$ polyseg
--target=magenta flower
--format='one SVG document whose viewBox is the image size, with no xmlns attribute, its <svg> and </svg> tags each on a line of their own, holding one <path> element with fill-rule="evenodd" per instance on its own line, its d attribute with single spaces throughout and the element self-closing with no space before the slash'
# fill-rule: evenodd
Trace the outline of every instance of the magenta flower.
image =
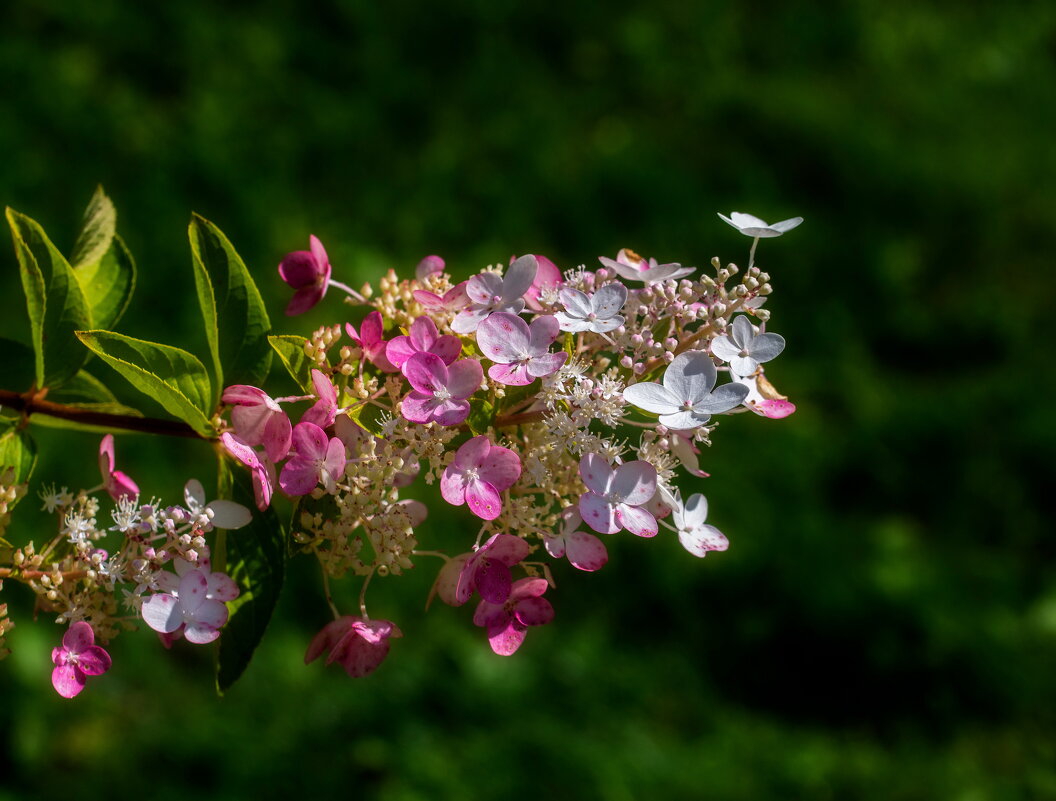
<svg viewBox="0 0 1056 801">
<path fill-rule="evenodd" d="M 369 313 L 362 322 L 359 332 L 348 322 L 345 326 L 346 332 L 353 341 L 360 345 L 366 358 L 382 371 L 391 373 L 398 372 L 398 368 L 389 361 L 386 355 L 387 341 L 383 339 L 384 327 L 382 314 L 376 310 Z"/>
<path fill-rule="evenodd" d="M 270 505 L 271 500 L 277 481 L 274 465 L 267 455 L 259 453 L 238 437 L 227 432 L 220 435 L 220 442 L 228 452 L 251 470 L 256 504 L 261 511 L 266 510 Z"/>
<path fill-rule="evenodd" d="M 186 560 L 177 557 L 174 562 L 176 573 L 162 572 L 157 577 L 158 586 L 167 592 L 155 593 L 142 603 L 140 613 L 149 627 L 162 634 L 173 635 L 180 631 L 190 643 L 203 644 L 211 642 L 219 636 L 219 630 L 227 621 L 229 613 L 225 603 L 238 597 L 239 589 L 233 580 L 225 574 L 211 571 L 208 558 L 201 558 L 197 566 Z"/>
<path fill-rule="evenodd" d="M 220 399 L 225 403 L 232 406 L 231 417 L 236 435 L 250 446 L 263 445 L 270 461 L 277 462 L 284 458 L 288 452 L 291 444 L 292 425 L 288 417 L 279 404 L 259 388 L 246 385 L 232 385 L 225 389 Z"/>
<path fill-rule="evenodd" d="M 438 355 L 420 352 L 412 355 L 403 365 L 403 372 L 413 389 L 401 402 L 401 412 L 404 418 L 412 422 L 421 423 L 436 422 L 443 426 L 458 425 L 465 421 L 470 411 L 470 405 L 467 399 L 479 388 L 484 376 L 479 361 L 467 359 L 456 361 L 448 367 Z"/>
<path fill-rule="evenodd" d="M 419 352 L 428 352 L 440 357 L 445 365 L 451 365 L 458 357 L 462 348 L 462 344 L 458 337 L 447 335 L 440 336 L 433 320 L 425 315 L 417 318 L 411 323 L 408 335 L 397 336 L 388 342 L 386 353 L 388 359 L 396 368 L 401 368 L 412 355 Z"/>
<path fill-rule="evenodd" d="M 58 694 L 65 698 L 72 698 L 81 692 L 85 685 L 87 676 L 100 675 L 108 671 L 112 664 L 110 655 L 100 646 L 94 644 L 94 632 L 90 625 L 82 620 L 72 624 L 64 635 L 61 647 L 53 648 L 52 659 L 55 666 L 52 673 L 52 683 Z"/>
<path fill-rule="evenodd" d="M 524 310 L 525 304 L 523 297 L 535 279 L 538 267 L 536 256 L 528 255 L 516 259 L 506 272 L 505 278 L 489 271 L 470 277 L 466 290 L 472 303 L 469 308 L 459 312 L 452 322 L 451 327 L 456 333 L 467 334 L 476 330 L 479 323 L 495 312 L 504 312 L 518 314 Z"/>
<path fill-rule="evenodd" d="M 483 520 L 493 520 L 501 513 L 502 503 L 500 492 L 509 488 L 517 481 L 521 472 L 521 463 L 516 453 L 510 449 L 492 444 L 485 435 L 470 438 L 458 449 L 452 462 L 444 471 L 440 482 L 441 496 L 455 507 L 467 502 L 471 511 Z"/>
<path fill-rule="evenodd" d="M 416 277 L 419 282 L 423 281 L 429 276 L 433 274 L 443 272 L 446 266 L 443 258 L 435 254 L 426 256 L 420 261 L 416 267 Z"/>
<path fill-rule="evenodd" d="M 510 568 L 520 562 L 528 555 L 530 548 L 527 542 L 519 537 L 507 534 L 495 534 L 482 546 L 466 558 L 459 573 L 455 594 L 457 605 L 465 604 L 476 590 L 484 600 L 497 604 L 503 604 L 509 596 L 512 584 Z"/>
<path fill-rule="evenodd" d="M 489 368 L 488 373 L 491 378 L 504 384 L 520 386 L 531 384 L 536 378 L 554 373 L 564 364 L 569 355 L 563 351 L 551 354 L 548 349 L 558 336 L 559 324 L 556 318 L 550 315 L 538 317 L 529 325 L 521 318 L 513 314 L 501 312 L 490 315 L 477 328 L 477 343 L 484 355 L 496 363 Z"/>
<path fill-rule="evenodd" d="M 351 677 L 364 677 L 377 669 L 387 656 L 390 648 L 390 638 L 403 636 L 401 631 L 393 622 L 382 620 L 370 620 L 364 617 L 344 616 L 326 625 L 312 640 L 305 655 L 305 664 L 309 664 L 325 652 L 329 652 L 326 661 L 327 666 L 337 661 Z"/>
<path fill-rule="evenodd" d="M 279 479 L 280 488 L 289 496 L 300 496 L 308 494 L 321 482 L 329 493 L 334 490 L 337 480 L 343 476 L 346 463 L 345 444 L 337 437 L 330 438 L 319 426 L 309 422 L 302 422 L 293 428 L 291 455 L 283 467 Z"/>
<path fill-rule="evenodd" d="M 416 301 L 429 310 L 453 312 L 463 308 L 469 301 L 467 290 L 468 281 L 463 281 L 447 291 L 443 296 L 424 290 L 414 290 L 413 295 Z"/>
<path fill-rule="evenodd" d="M 507 656 L 516 652 L 524 640 L 529 626 L 545 625 L 554 619 L 554 610 L 550 603 L 542 597 L 549 583 L 543 578 L 523 578 L 514 583 L 507 599 L 501 603 L 493 603 L 483 599 L 475 611 L 473 620 L 474 624 L 485 628 L 492 649 L 496 654 Z"/>
<path fill-rule="evenodd" d="M 578 530 L 579 525 L 583 522 L 577 507 L 568 507 L 562 513 L 563 522 L 559 533 L 544 536 L 544 545 L 547 551 L 552 557 L 559 559 L 566 556 L 571 564 L 578 569 L 588 572 L 597 571 L 607 563 L 608 559 L 607 549 L 601 540 L 592 534 Z"/>
<path fill-rule="evenodd" d="M 317 369 L 313 369 L 311 373 L 313 385 L 318 401 L 301 416 L 301 422 L 313 423 L 321 428 L 327 428 L 334 424 L 337 410 L 337 391 L 331 379 Z"/>
<path fill-rule="evenodd" d="M 540 301 L 540 296 L 543 289 L 549 287 L 558 287 L 564 283 L 559 269 L 549 258 L 539 255 L 535 255 L 538 267 L 535 278 L 524 296 L 528 308 L 538 311 L 542 311 L 543 307 Z"/>
<path fill-rule="evenodd" d="M 611 534 L 624 528 L 639 536 L 648 537 L 656 536 L 658 530 L 656 520 L 652 514 L 642 507 L 653 498 L 657 487 L 657 474 L 655 468 L 646 461 L 638 460 L 625 463 L 613 470 L 600 455 L 592 453 L 583 457 L 580 463 L 580 474 L 589 491 L 580 496 L 579 509 L 584 521 L 596 532 Z"/>
<path fill-rule="evenodd" d="M 326 251 L 319 239 L 313 235 L 310 238 L 310 251 L 295 251 L 288 254 L 278 266 L 278 271 L 283 281 L 296 290 L 285 311 L 287 316 L 293 316 L 306 312 L 316 305 L 325 295 L 330 281 L 331 267 Z"/>
<path fill-rule="evenodd" d="M 123 472 L 114 470 L 115 460 L 114 439 L 112 434 L 106 434 L 101 441 L 99 452 L 99 467 L 105 489 L 115 501 L 125 496 L 134 497 L 139 494 L 139 489 L 136 483 Z"/>
</svg>

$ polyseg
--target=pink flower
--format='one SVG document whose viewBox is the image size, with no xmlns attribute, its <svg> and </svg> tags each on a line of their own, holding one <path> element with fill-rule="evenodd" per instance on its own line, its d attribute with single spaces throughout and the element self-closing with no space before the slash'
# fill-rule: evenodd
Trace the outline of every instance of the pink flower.
<svg viewBox="0 0 1056 801">
<path fill-rule="evenodd" d="M 549 287 L 558 287 L 564 283 L 559 269 L 549 258 L 539 255 L 535 255 L 538 267 L 534 280 L 524 296 L 528 308 L 539 311 L 544 308 L 540 302 L 540 296 L 543 289 Z"/>
<path fill-rule="evenodd" d="M 224 432 L 220 437 L 221 443 L 228 452 L 251 470 L 256 503 L 261 512 L 269 507 L 276 483 L 277 483 L 274 465 L 267 455 L 258 453 L 243 440 L 228 432 Z"/>
<path fill-rule="evenodd" d="M 444 471 L 440 483 L 442 497 L 451 504 L 457 506 L 467 502 L 471 511 L 483 520 L 494 520 L 502 511 L 502 502 L 500 493 L 513 485 L 521 474 L 520 458 L 510 449 L 492 444 L 486 435 L 470 438 L 458 449 L 452 462 Z"/>
<path fill-rule="evenodd" d="M 313 385 L 318 401 L 302 415 L 301 422 L 313 423 L 321 428 L 327 428 L 334 424 L 337 410 L 337 390 L 330 378 L 317 369 L 312 369 L 311 373 Z"/>
<path fill-rule="evenodd" d="M 225 403 L 232 406 L 231 417 L 237 436 L 250 446 L 263 445 L 268 456 L 275 463 L 285 457 L 290 448 L 292 425 L 288 417 L 277 402 L 259 388 L 246 385 L 233 385 L 226 388 L 220 399 Z"/>
<path fill-rule="evenodd" d="M 782 419 L 791 415 L 796 411 L 796 406 L 788 400 L 786 396 L 780 394 L 765 376 L 761 365 L 752 376 L 742 377 L 734 375 L 734 383 L 741 384 L 748 387 L 748 395 L 744 398 L 743 405 L 757 414 L 772 419 Z"/>
<path fill-rule="evenodd" d="M 693 555 L 703 557 L 710 551 L 726 551 L 730 545 L 728 539 L 719 529 L 705 522 L 708 510 L 707 499 L 698 493 L 691 496 L 684 505 L 679 500 L 674 510 L 673 517 L 681 544 Z"/>
<path fill-rule="evenodd" d="M 225 574 L 211 571 L 209 558 L 200 558 L 197 566 L 181 557 L 174 560 L 176 574 L 161 572 L 157 578 L 158 585 L 167 592 L 155 593 L 142 603 L 140 613 L 148 626 L 159 633 L 170 635 L 181 632 L 190 643 L 203 644 L 211 642 L 219 636 L 219 630 L 227 621 L 229 613 L 225 603 L 238 597 L 239 589 L 233 580 Z"/>
<path fill-rule="evenodd" d="M 389 361 L 399 369 L 411 356 L 419 352 L 428 352 L 440 357 L 446 365 L 451 365 L 458 357 L 462 348 L 462 343 L 457 337 L 449 335 L 440 336 L 433 320 L 426 316 L 417 317 L 411 324 L 408 335 L 397 336 L 388 342 L 386 354 Z"/>
<path fill-rule="evenodd" d="M 403 365 L 403 372 L 413 389 L 401 402 L 401 412 L 404 418 L 412 422 L 421 423 L 436 422 L 443 426 L 459 425 L 469 416 L 470 405 L 467 399 L 479 388 L 483 378 L 483 372 L 479 361 L 466 359 L 456 361 L 448 367 L 438 355 L 420 352 L 412 355 Z"/>
<path fill-rule="evenodd" d="M 384 327 L 382 314 L 378 311 L 372 311 L 363 320 L 359 332 L 348 322 L 345 326 L 346 332 L 353 341 L 360 345 L 366 358 L 382 371 L 391 373 L 398 372 L 398 368 L 391 363 L 386 355 L 387 341 L 383 339 Z"/>
<path fill-rule="evenodd" d="M 435 254 L 426 256 L 420 261 L 416 267 L 416 277 L 419 282 L 423 281 L 429 276 L 433 274 L 443 272 L 445 268 L 445 262 L 443 258 Z"/>
<path fill-rule="evenodd" d="M 468 601 L 474 591 L 478 592 L 482 598 L 496 604 L 503 604 L 510 595 L 512 580 L 510 568 L 524 559 L 528 554 L 530 549 L 526 541 L 517 536 L 506 534 L 495 534 L 486 543 L 467 558 L 460 571 L 455 591 L 455 599 L 458 606 Z"/>
<path fill-rule="evenodd" d="M 469 308 L 460 312 L 452 322 L 451 327 L 456 333 L 467 334 L 475 331 L 479 323 L 495 312 L 506 312 L 518 315 L 525 307 L 524 295 L 528 291 L 536 276 L 538 264 L 535 256 L 527 255 L 516 259 L 506 272 L 505 278 L 489 271 L 470 277 L 466 290 L 472 303 Z"/>
<path fill-rule="evenodd" d="M 599 257 L 599 261 L 606 267 L 627 280 L 640 280 L 648 284 L 684 277 L 694 272 L 696 268 L 688 267 L 682 267 L 678 263 L 659 264 L 655 258 L 646 259 L 629 249 L 620 249 L 616 261 L 605 257 Z"/>
<path fill-rule="evenodd" d="M 81 692 L 85 685 L 87 676 L 100 675 L 108 671 L 112 664 L 110 655 L 100 646 L 94 645 L 94 632 L 90 625 L 82 620 L 72 624 L 64 635 L 61 646 L 52 650 L 52 659 L 55 666 L 52 673 L 52 683 L 56 691 L 64 698 L 72 698 Z"/>
<path fill-rule="evenodd" d="M 657 474 L 655 468 L 646 461 L 638 460 L 625 463 L 613 470 L 600 455 L 592 453 L 583 457 L 580 463 L 580 474 L 589 491 L 580 496 L 579 509 L 584 520 L 595 532 L 611 534 L 624 528 L 639 536 L 650 537 L 657 535 L 657 523 L 653 515 L 641 507 L 653 498 L 657 487 Z"/>
<path fill-rule="evenodd" d="M 463 281 L 447 291 L 443 296 L 424 290 L 414 290 L 413 295 L 416 301 L 429 310 L 453 312 L 463 308 L 469 301 L 467 290 L 468 281 Z"/>
<path fill-rule="evenodd" d="M 123 472 L 114 470 L 115 461 L 114 440 L 113 435 L 107 434 L 103 438 L 100 444 L 99 455 L 99 467 L 105 488 L 115 501 L 125 496 L 134 497 L 139 494 L 139 489 L 136 483 Z"/>
<path fill-rule="evenodd" d="M 531 384 L 536 378 L 554 373 L 564 364 L 568 357 L 566 352 L 549 353 L 549 348 L 559 334 L 559 324 L 556 318 L 550 315 L 538 317 L 529 326 L 521 318 L 513 314 L 501 312 L 490 315 L 477 328 L 477 343 L 484 355 L 496 363 L 489 368 L 488 373 L 491 378 L 504 384 L 520 386 Z"/>
<path fill-rule="evenodd" d="M 497 654 L 508 656 L 516 652 L 524 640 L 529 626 L 545 625 L 554 619 L 554 610 L 550 603 L 542 597 L 548 586 L 547 580 L 540 578 L 523 578 L 514 583 L 507 599 L 500 604 L 483 600 L 475 611 L 473 620 L 475 625 L 485 627 L 492 650 Z"/>
<path fill-rule="evenodd" d="M 282 279 L 296 291 L 285 312 L 288 317 L 306 312 L 316 305 L 325 295 L 330 281 L 331 267 L 326 251 L 319 239 L 313 235 L 310 238 L 310 251 L 295 251 L 288 254 L 278 266 L 278 271 Z"/>
<path fill-rule="evenodd" d="M 279 485 L 286 494 L 293 496 L 306 495 L 321 482 L 328 491 L 333 491 L 339 478 L 343 476 L 346 463 L 345 444 L 337 437 L 330 438 L 319 426 L 309 422 L 302 422 L 293 428 L 293 443 L 292 454 L 283 467 L 279 479 Z"/>
<path fill-rule="evenodd" d="M 325 664 L 339 663 L 351 677 L 363 677 L 377 669 L 389 653 L 391 637 L 403 637 L 401 630 L 392 622 L 355 616 L 344 616 L 326 625 L 312 640 L 305 655 L 305 664 L 309 664 L 325 652 L 329 652 Z"/>
<path fill-rule="evenodd" d="M 568 507 L 562 513 L 563 520 L 561 530 L 558 534 L 544 536 L 544 546 L 549 554 L 557 559 L 567 556 L 570 563 L 578 569 L 588 572 L 597 571 L 607 563 L 608 559 L 607 549 L 601 540 L 592 534 L 577 530 L 583 521 L 578 509 L 574 507 Z"/>
</svg>

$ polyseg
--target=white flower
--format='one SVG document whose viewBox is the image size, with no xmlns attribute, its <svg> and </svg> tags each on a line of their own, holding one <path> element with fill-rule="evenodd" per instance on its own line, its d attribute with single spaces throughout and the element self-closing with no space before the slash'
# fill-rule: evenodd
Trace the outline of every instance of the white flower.
<svg viewBox="0 0 1056 801">
<path fill-rule="evenodd" d="M 618 313 L 626 303 L 628 291 L 624 285 L 618 282 L 611 282 L 603 286 L 590 296 L 573 288 L 565 287 L 560 290 L 559 299 L 566 309 L 555 313 L 562 331 L 575 332 L 590 331 L 596 333 L 609 332 L 624 324 L 625 318 Z"/>
<path fill-rule="evenodd" d="M 717 371 L 709 355 L 703 351 L 686 351 L 675 358 L 665 372 L 661 383 L 643 382 L 627 387 L 623 393 L 625 400 L 642 409 L 660 415 L 659 422 L 673 430 L 692 429 L 707 423 L 711 415 L 727 411 L 741 404 L 748 391 L 747 387 L 734 383 L 726 384 L 713 390 L 717 377 Z"/>
<path fill-rule="evenodd" d="M 736 318 L 726 335 L 716 337 L 712 343 L 712 353 L 728 363 L 733 373 L 738 376 L 751 376 L 762 363 L 775 359 L 785 348 L 785 339 L 778 334 L 768 333 L 756 335 L 753 331 L 753 327 L 747 317 L 742 315 Z"/>
<path fill-rule="evenodd" d="M 606 267 L 612 270 L 625 279 L 642 281 L 648 284 L 660 282 L 670 279 L 677 279 L 691 274 L 697 268 L 689 267 L 683 267 L 677 263 L 659 264 L 654 257 L 647 260 L 631 250 L 624 248 L 619 251 L 615 260 L 604 257 L 599 257 L 599 261 Z"/>
<path fill-rule="evenodd" d="M 770 238 L 779 236 L 795 228 L 803 222 L 803 217 L 791 218 L 771 225 L 752 215 L 738 212 L 732 212 L 730 218 L 720 213 L 718 216 L 728 224 L 738 229 L 741 233 L 751 237 L 760 238 Z"/>
<path fill-rule="evenodd" d="M 706 498 L 700 493 L 691 496 L 685 504 L 679 503 L 673 508 L 673 519 L 682 545 L 693 555 L 703 557 L 710 551 L 725 551 L 729 546 L 729 542 L 725 535 L 715 527 L 705 523 L 708 507 Z"/>
<path fill-rule="evenodd" d="M 206 532 L 212 528 L 229 529 L 237 529 L 249 523 L 252 518 L 250 510 L 241 504 L 225 500 L 215 500 L 206 504 L 204 488 L 197 479 L 190 479 L 185 486 L 184 496 L 187 509 Z"/>
</svg>

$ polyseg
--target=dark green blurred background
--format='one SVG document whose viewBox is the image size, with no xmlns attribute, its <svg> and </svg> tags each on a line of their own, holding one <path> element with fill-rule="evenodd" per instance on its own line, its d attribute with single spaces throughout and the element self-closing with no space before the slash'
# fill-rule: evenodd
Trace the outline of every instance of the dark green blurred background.
<svg viewBox="0 0 1056 801">
<path fill-rule="evenodd" d="M 371 614 L 396 620 L 406 632 L 379 673 L 362 681 L 301 661 L 309 636 L 328 619 L 312 562 L 295 561 L 278 617 L 245 679 L 220 701 L 213 696 L 209 649 L 163 649 L 146 630 L 114 643 L 115 669 L 72 703 L 56 697 L 47 680 L 58 627 L 22 618 L 0 672 L 0 799 L 142 793 L 156 799 L 268 797 L 648 799 L 1056 799 L 1056 551 L 1049 514 L 1053 455 L 1051 336 L 1056 240 L 1056 6 L 1050 3 L 712 2 L 507 4 L 478 0 L 378 3 L 73 3 L 13 0 L 0 27 L 0 201 L 37 218 L 67 250 L 95 183 L 105 184 L 142 275 L 137 299 L 119 329 L 203 351 L 184 232 L 192 208 L 220 225 L 256 274 L 277 324 L 294 334 L 347 317 L 336 299 L 293 322 L 281 317 L 288 295 L 273 271 L 281 256 L 320 235 L 341 280 L 357 283 L 439 252 L 459 278 L 518 252 L 546 253 L 565 269 L 628 246 L 664 260 L 704 264 L 714 255 L 744 264 L 749 243 L 715 216 L 739 209 L 773 220 L 804 215 L 802 228 L 760 246 L 758 262 L 773 275 L 772 325 L 790 344 L 767 374 L 800 408 L 785 422 L 741 417 L 723 423 L 704 461 L 712 521 L 731 537 L 731 550 L 699 562 L 669 537 L 612 539 L 610 564 L 595 576 L 557 569 L 556 624 L 533 632 L 514 659 L 492 656 L 468 609 L 420 608 L 437 565 L 373 585 Z M 122 435 L 117 457 L 145 491 L 174 499 L 190 474 L 212 480 L 207 446 Z M 97 437 L 46 433 L 38 479 L 92 483 Z M 14 254 L 4 246 L 1 335 L 25 337 Z M 466 518 L 453 515 L 426 529 L 456 551 Z M 26 501 L 21 537 L 47 533 Z M 5 593 L 23 615 L 28 598 L 14 588 Z"/>
</svg>

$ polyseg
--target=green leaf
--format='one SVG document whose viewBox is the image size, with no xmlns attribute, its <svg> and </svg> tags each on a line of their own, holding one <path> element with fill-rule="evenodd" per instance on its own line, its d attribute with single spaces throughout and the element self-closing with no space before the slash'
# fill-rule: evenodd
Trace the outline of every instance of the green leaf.
<svg viewBox="0 0 1056 801">
<path fill-rule="evenodd" d="M 214 224 L 195 214 L 190 222 L 189 231 L 196 285 L 213 362 L 217 397 L 225 384 L 246 384 L 258 386 L 264 382 L 270 368 L 272 353 L 267 337 L 271 328 L 269 319 L 257 286 L 230 242 Z"/>
<path fill-rule="evenodd" d="M 112 332 L 98 330 L 94 331 L 78 331 L 77 335 L 90 351 L 95 353 L 140 391 L 156 400 L 171 414 L 187 423 L 202 436 L 210 437 L 215 433 L 209 419 L 213 410 L 212 394 L 209 378 L 204 365 L 192 354 L 171 346 L 136 339 Z"/>
<path fill-rule="evenodd" d="M 304 352 L 306 338 L 293 335 L 273 335 L 268 337 L 268 342 L 297 384 L 307 391 L 313 391 L 310 371 L 316 365 Z"/>
<path fill-rule="evenodd" d="M 74 268 L 97 263 L 109 249 L 116 232 L 116 211 L 113 204 L 100 185 L 96 189 L 85 211 L 81 228 L 71 253 L 70 262 Z"/>
<path fill-rule="evenodd" d="M 467 418 L 466 422 L 471 432 L 475 435 L 480 435 L 486 433 L 494 418 L 494 407 L 489 401 L 485 401 L 472 404 L 472 409 L 470 414 Z"/>
<path fill-rule="evenodd" d="M 274 510 L 270 507 L 265 512 L 255 512 L 252 522 L 240 529 L 226 533 L 226 571 L 237 583 L 241 591 L 239 597 L 227 604 L 231 615 L 220 638 L 216 678 L 218 693 L 222 694 L 232 686 L 243 673 L 266 630 L 278 600 L 285 575 L 287 548 L 285 532 Z M 248 471 L 236 470 L 233 477 L 232 500 L 256 510 L 254 496 Z"/>
<path fill-rule="evenodd" d="M 108 248 L 97 262 L 87 263 L 77 266 L 74 271 L 81 285 L 90 308 L 94 325 L 108 329 L 116 325 L 128 307 L 135 287 L 137 273 L 134 259 L 120 236 L 114 235 Z"/>
<path fill-rule="evenodd" d="M 42 227 L 30 218 L 9 208 L 6 214 L 12 233 L 29 311 L 32 344 L 36 355 L 36 379 L 39 386 L 58 386 L 77 372 L 88 359 L 88 353 L 77 347 L 72 335 L 78 330 L 92 327 L 91 315 L 80 285 L 71 267 L 47 237 Z"/>
<path fill-rule="evenodd" d="M 3 373 L 0 383 L 3 387 L 18 391 L 28 390 L 35 381 L 35 358 L 33 350 L 28 346 L 20 342 L 0 337 L 0 362 L 3 366 Z"/>
<path fill-rule="evenodd" d="M 348 411 L 348 417 L 364 429 L 375 436 L 384 437 L 384 431 L 381 424 L 384 411 L 370 402 L 363 402 Z"/>
<path fill-rule="evenodd" d="M 19 429 L 11 425 L 0 429 L 0 481 L 6 485 L 26 483 L 32 474 L 37 461 L 37 450 L 33 440 L 25 429 Z M 10 500 L 8 506 L 9 511 L 14 505 Z M 11 471 L 10 475 L 6 474 Z"/>
</svg>

